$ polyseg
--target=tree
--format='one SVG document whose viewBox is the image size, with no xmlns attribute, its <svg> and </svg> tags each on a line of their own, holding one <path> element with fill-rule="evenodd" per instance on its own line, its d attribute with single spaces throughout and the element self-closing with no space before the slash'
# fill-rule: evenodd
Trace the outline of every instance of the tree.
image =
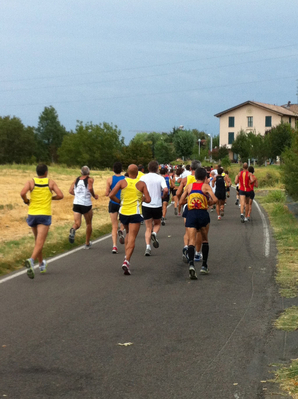
<svg viewBox="0 0 298 399">
<path fill-rule="evenodd" d="M 41 141 L 43 142 L 46 148 L 47 152 L 48 161 L 57 162 L 58 158 L 58 149 L 62 144 L 64 136 L 67 134 L 65 127 L 61 124 L 58 118 L 58 115 L 54 107 L 50 106 L 51 107 L 45 107 L 43 112 L 40 114 L 39 118 L 38 127 L 36 128 L 36 132 Z"/>
<path fill-rule="evenodd" d="M 180 130 L 179 132 L 175 134 L 173 141 L 176 153 L 178 157 L 183 157 L 186 159 L 190 157 L 193 151 L 193 148 L 195 143 L 195 139 L 194 135 L 192 131 L 184 131 Z"/>
<path fill-rule="evenodd" d="M 282 158 L 284 162 L 282 166 L 282 178 L 284 185 L 285 183 L 285 188 L 289 195 L 296 201 L 298 201 L 298 128 L 293 134 L 292 144 L 290 148 L 289 147 L 285 148 L 284 152 L 282 154 Z"/>
<path fill-rule="evenodd" d="M 13 163 L 31 163 L 36 162 L 34 155 L 36 148 L 36 144 L 34 134 L 34 127 L 25 127 L 19 118 L 15 117 L 5 116 L 7 117 L 0 117 L 0 164 Z"/>
<path fill-rule="evenodd" d="M 121 132 L 117 127 L 105 122 L 102 124 L 94 125 L 91 123 L 84 124 L 78 120 L 75 133 L 69 134 L 65 136 L 61 147 L 58 152 L 60 162 L 67 164 L 68 166 L 87 165 L 91 168 L 97 168 L 112 167 L 113 163 L 120 160 L 121 156 L 121 152 L 124 145 L 123 140 L 120 136 Z"/>
<path fill-rule="evenodd" d="M 156 143 L 155 148 L 155 157 L 158 162 L 162 164 L 170 163 L 172 161 L 176 158 L 175 150 L 173 146 L 173 145 L 168 143 L 163 140 L 160 140 Z"/>
<path fill-rule="evenodd" d="M 240 156 L 241 162 L 247 162 L 250 156 L 251 152 L 251 142 L 249 139 L 247 134 L 242 130 L 241 130 L 237 136 L 231 147 L 232 151 Z"/>
<path fill-rule="evenodd" d="M 268 136 L 263 136 L 260 134 L 249 133 L 248 136 L 249 139 L 251 144 L 251 158 L 253 158 L 257 160 L 258 165 L 263 165 L 265 161 L 269 156 Z"/>
<path fill-rule="evenodd" d="M 293 131 L 289 123 L 281 123 L 281 124 L 273 128 L 268 132 L 267 131 L 268 139 L 269 150 L 270 154 L 269 157 L 274 159 L 278 156 L 281 156 L 282 152 L 287 148 L 291 147 L 291 146 Z"/>
<path fill-rule="evenodd" d="M 121 154 L 121 161 L 124 167 L 126 167 L 131 164 L 135 164 L 137 165 L 141 164 L 147 167 L 147 165 L 152 159 L 152 153 L 151 144 L 149 143 L 144 143 L 140 146 L 139 143 L 133 139 L 129 144 L 128 146 L 123 148 Z"/>
</svg>

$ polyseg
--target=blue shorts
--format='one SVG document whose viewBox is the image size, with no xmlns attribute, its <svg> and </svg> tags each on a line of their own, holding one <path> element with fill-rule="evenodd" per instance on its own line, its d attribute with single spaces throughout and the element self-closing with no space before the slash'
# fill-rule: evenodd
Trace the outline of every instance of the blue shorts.
<svg viewBox="0 0 298 399">
<path fill-rule="evenodd" d="M 51 216 L 43 215 L 28 215 L 27 219 L 27 224 L 31 227 L 36 227 L 37 225 L 41 225 L 50 226 L 52 221 L 52 217 Z"/>
<path fill-rule="evenodd" d="M 188 207 L 186 203 L 183 207 L 183 211 L 182 216 L 184 218 L 186 218 L 188 213 Z"/>
<path fill-rule="evenodd" d="M 121 223 L 125 226 L 126 226 L 133 223 L 140 223 L 144 220 L 142 216 L 142 215 L 137 214 L 133 215 L 127 215 L 119 214 L 119 219 Z"/>
<path fill-rule="evenodd" d="M 198 229 L 199 231 L 202 227 L 206 227 L 210 222 L 210 218 L 209 214 L 207 210 L 202 210 L 198 209 L 200 210 L 188 210 L 187 214 L 186 219 L 185 227 L 194 228 Z"/>
</svg>

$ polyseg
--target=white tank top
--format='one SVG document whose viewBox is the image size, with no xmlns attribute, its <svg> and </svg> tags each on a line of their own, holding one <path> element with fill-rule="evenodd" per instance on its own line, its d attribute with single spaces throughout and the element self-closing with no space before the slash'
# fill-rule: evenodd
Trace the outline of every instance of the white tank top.
<svg viewBox="0 0 298 399">
<path fill-rule="evenodd" d="M 88 206 L 92 205 L 91 196 L 91 194 L 88 189 L 88 178 L 85 179 L 77 180 L 75 184 L 74 189 L 75 196 L 73 204 L 78 205 Z"/>
</svg>

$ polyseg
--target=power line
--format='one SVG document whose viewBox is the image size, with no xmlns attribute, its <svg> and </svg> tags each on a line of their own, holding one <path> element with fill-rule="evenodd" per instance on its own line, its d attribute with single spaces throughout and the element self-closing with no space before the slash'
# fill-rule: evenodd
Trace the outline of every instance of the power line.
<svg viewBox="0 0 298 399">
<path fill-rule="evenodd" d="M 141 76 L 116 79 L 89 82 L 77 84 L 72 84 L 53 86 L 54 85 L 27 88 L 11 89 L 6 89 L 0 90 L 0 92 L 7 92 L 22 91 L 35 90 L 60 88 L 75 87 L 80 87 L 90 85 L 128 81 L 142 79 L 157 77 L 174 75 L 182 73 L 188 73 L 207 70 L 211 70 L 236 66 L 242 65 L 246 65 L 248 62 L 246 61 L 242 61 L 244 62 L 227 64 L 216 66 L 199 68 L 183 71 L 168 72 L 159 74 Z M 294 54 L 276 57 L 269 58 L 258 60 L 253 61 L 249 61 L 249 64 L 264 62 L 269 61 L 286 58 L 294 57 L 298 56 L 298 52 Z"/>
<path fill-rule="evenodd" d="M 231 83 L 226 84 L 222 85 L 212 86 L 199 87 L 191 89 L 187 89 L 171 91 L 162 92 L 146 93 L 141 93 L 133 95 L 95 98 L 82 100 L 83 99 L 77 100 L 56 101 L 46 102 L 49 103 L 54 104 L 75 103 L 79 103 L 101 101 L 106 101 L 119 99 L 134 98 L 142 97 L 147 96 L 154 96 L 170 94 L 176 94 L 195 91 L 216 89 L 237 86 L 241 85 L 254 84 L 279 80 L 296 78 L 297 74 L 293 76 L 283 77 L 276 77 L 269 79 L 253 81 L 248 81 L 231 84 Z M 43 103 L 19 104 L 11 104 L 6 106 L 14 107 L 33 106 L 40 105 L 45 106 L 44 101 Z"/>
<path fill-rule="evenodd" d="M 29 81 L 49 79 L 53 79 L 69 77 L 84 76 L 90 75 L 107 73 L 128 71 L 158 67 L 172 65 L 176 65 L 194 62 L 201 61 L 199 62 L 206 61 L 226 57 L 238 56 L 255 53 L 267 51 L 280 49 L 280 48 L 284 49 L 290 47 L 296 47 L 297 43 L 295 44 L 290 44 L 288 45 L 275 47 L 249 51 L 245 52 L 230 53 L 223 55 L 219 55 L 211 57 L 200 59 L 199 58 L 190 60 L 185 60 L 163 63 L 159 64 L 145 65 L 137 67 L 119 68 L 118 69 L 95 72 L 81 73 L 77 74 L 57 75 L 49 76 L 45 76 L 30 78 L 17 79 L 9 80 L 0 80 L 0 83 L 7 83 L 16 82 Z"/>
</svg>

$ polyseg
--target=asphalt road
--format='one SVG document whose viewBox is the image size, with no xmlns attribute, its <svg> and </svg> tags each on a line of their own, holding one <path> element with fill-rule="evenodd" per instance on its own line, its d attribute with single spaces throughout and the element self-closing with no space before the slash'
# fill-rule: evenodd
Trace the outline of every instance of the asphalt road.
<svg viewBox="0 0 298 399">
<path fill-rule="evenodd" d="M 211 213 L 209 268 L 209 276 L 200 276 L 197 281 L 189 280 L 187 266 L 181 261 L 184 227 L 182 218 L 174 216 L 173 206 L 168 209 L 167 221 L 159 235 L 160 249 L 152 249 L 152 257 L 144 257 L 144 225 L 140 231 L 131 263 L 132 276 L 124 276 L 121 268 L 125 247 L 119 245 L 119 254 L 113 256 L 111 238 L 101 241 L 88 250 L 81 250 L 49 264 L 47 275 L 37 275 L 32 281 L 25 274 L 0 284 L 0 397 L 18 399 L 47 398 L 142 399 L 153 398 L 169 399 L 178 398 L 197 399 L 264 398 L 266 393 L 266 380 L 271 377 L 269 364 L 284 354 L 282 335 L 273 331 L 272 322 L 281 306 L 274 280 L 276 250 L 269 228 L 270 250 L 266 253 L 263 222 L 254 204 L 252 222 L 241 225 L 239 209 L 230 198 L 222 221 L 218 222 L 215 212 Z M 133 343 L 125 347 L 118 344 Z"/>
</svg>

